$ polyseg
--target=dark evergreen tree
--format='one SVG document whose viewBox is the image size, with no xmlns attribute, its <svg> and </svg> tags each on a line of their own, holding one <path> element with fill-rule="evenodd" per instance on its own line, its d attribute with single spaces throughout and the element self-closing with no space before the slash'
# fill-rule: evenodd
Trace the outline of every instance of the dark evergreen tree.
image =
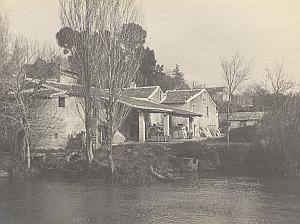
<svg viewBox="0 0 300 224">
<path fill-rule="evenodd" d="M 58 45 L 64 49 L 64 53 L 68 56 L 68 60 L 70 69 L 80 75 L 81 71 L 80 63 L 78 63 L 78 59 L 84 57 L 80 54 L 84 54 L 83 44 L 85 37 L 85 33 L 74 30 L 68 27 L 64 27 L 57 32 L 56 37 Z M 144 51 L 144 45 L 147 33 L 140 25 L 133 23 L 124 24 L 119 34 L 119 40 L 120 46 L 124 46 L 127 49 L 139 49 Z M 104 39 L 107 38 L 106 40 L 102 40 L 99 33 L 93 33 L 90 41 L 92 41 L 91 46 L 101 46 L 104 42 L 109 43 L 108 39 L 111 38 L 110 32 L 104 29 L 103 33 Z M 94 60 L 92 56 L 90 60 Z M 94 82 L 92 76 L 92 83 Z M 81 80 L 81 77 L 78 78 Z"/>
<path fill-rule="evenodd" d="M 138 75 L 136 78 L 136 83 L 140 86 L 144 86 L 157 85 L 155 74 L 156 66 L 156 62 L 154 50 L 149 50 L 151 49 L 147 47 L 144 52 L 144 56 L 142 61 L 141 64 Z"/>
<path fill-rule="evenodd" d="M 171 73 L 172 81 L 172 89 L 189 89 L 189 87 L 186 83 L 185 78 L 184 80 L 184 75 L 181 71 L 178 64 L 177 63 L 174 69 L 173 69 Z"/>
</svg>

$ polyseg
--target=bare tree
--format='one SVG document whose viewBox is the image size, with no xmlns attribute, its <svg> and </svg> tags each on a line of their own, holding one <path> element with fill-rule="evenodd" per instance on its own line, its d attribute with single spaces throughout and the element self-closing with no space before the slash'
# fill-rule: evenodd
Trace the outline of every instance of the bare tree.
<svg viewBox="0 0 300 224">
<path fill-rule="evenodd" d="M 229 95 L 227 103 L 227 146 L 229 150 L 230 144 L 230 132 L 229 134 L 230 128 L 229 122 L 230 108 L 231 102 L 233 95 L 236 91 L 248 78 L 252 71 L 253 64 L 251 60 L 249 61 L 245 60 L 245 58 L 236 53 L 235 55 L 229 58 L 227 58 L 221 57 L 220 62 L 221 67 L 223 72 L 223 77 L 225 81 L 226 85 L 228 89 L 228 95 Z"/>
<path fill-rule="evenodd" d="M 145 37 L 141 33 L 142 28 L 136 24 L 140 19 L 138 11 L 133 0 L 60 0 L 61 16 L 61 20 L 64 28 L 56 35 L 60 38 L 59 44 L 68 50 L 80 71 L 83 96 L 83 101 L 80 103 L 84 110 L 84 116 L 86 132 L 86 148 L 87 156 L 89 161 L 93 161 L 93 151 L 92 136 L 93 132 L 92 117 L 92 112 L 96 106 L 98 111 L 105 111 L 98 119 L 106 122 L 106 135 L 105 143 L 110 167 L 113 173 L 115 169 L 112 156 L 112 141 L 115 133 L 128 111 L 128 107 L 121 103 L 122 90 L 130 84 L 134 79 L 141 63 L 143 47 Z M 96 103 L 100 99 L 106 103 Z"/>
<path fill-rule="evenodd" d="M 94 158 L 93 154 L 92 133 L 92 103 L 91 86 L 94 67 L 93 57 L 95 53 L 94 52 L 97 48 L 98 36 L 93 34 L 97 33 L 97 24 L 100 18 L 97 7 L 98 1 L 94 0 L 60 0 L 60 16 L 62 25 L 64 30 L 58 31 L 57 38 L 62 32 L 65 39 L 65 41 L 61 46 L 65 47 L 74 59 L 79 69 L 80 75 L 80 82 L 82 86 L 83 101 L 78 98 L 78 103 L 84 111 L 83 119 L 85 124 L 85 134 L 86 138 L 85 143 L 85 149 L 88 162 L 90 166 Z"/>
<path fill-rule="evenodd" d="M 8 60 L 8 50 L 9 34 L 9 27 L 7 18 L 4 15 L 3 17 L 0 13 L 0 61 L 1 71 L 3 68 L 4 63 L 5 65 L 7 58 Z"/>
<path fill-rule="evenodd" d="M 27 62 L 30 57 L 29 49 L 30 45 L 24 37 L 15 37 L 10 44 L 11 45 L 10 54 L 8 59 L 1 74 L 1 80 L 3 84 L 2 89 L 3 94 L 0 101 L 1 105 L 0 117 L 17 133 L 18 139 L 21 141 L 17 146 L 21 152 L 23 160 L 26 160 L 27 168 L 30 169 L 30 138 L 33 132 L 32 125 L 36 122 L 37 118 L 36 114 L 34 112 L 39 103 L 36 103 L 34 95 L 39 87 L 39 85 L 32 89 L 28 90 L 26 86 L 27 81 L 24 73 L 22 67 Z"/>
<path fill-rule="evenodd" d="M 276 65 L 272 68 L 266 67 L 265 71 L 266 73 L 266 80 L 270 82 L 271 86 L 272 93 L 276 96 L 283 94 L 285 94 L 292 90 L 296 85 L 296 82 L 290 80 L 284 70 L 284 64 L 282 63 L 280 64 L 274 64 Z"/>
<path fill-rule="evenodd" d="M 129 87 L 130 83 L 135 79 L 141 64 L 143 58 L 144 44 L 143 30 L 139 24 L 140 20 L 140 16 L 133 0 L 103 0 L 99 6 L 101 18 L 99 25 L 101 41 L 101 50 L 97 56 L 98 72 L 96 73 L 97 95 L 104 97 L 101 90 L 105 89 L 107 94 L 103 106 L 105 113 L 101 116 L 106 124 L 105 137 L 104 142 L 107 153 L 108 162 L 112 173 L 116 170 L 113 158 L 113 150 L 112 148 L 113 138 L 115 134 L 128 114 L 129 108 L 123 101 L 126 97 L 124 94 L 125 88 Z"/>
</svg>

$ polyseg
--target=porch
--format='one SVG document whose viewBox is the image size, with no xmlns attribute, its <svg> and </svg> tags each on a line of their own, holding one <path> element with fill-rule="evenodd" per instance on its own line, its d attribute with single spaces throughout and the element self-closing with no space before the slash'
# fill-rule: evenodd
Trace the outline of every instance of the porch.
<svg viewBox="0 0 300 224">
<path fill-rule="evenodd" d="M 143 142 L 167 142 L 172 140 L 181 139 L 188 139 L 192 137 L 193 130 L 194 126 L 193 123 L 195 117 L 201 117 L 202 115 L 197 113 L 175 108 L 158 103 L 150 101 L 143 100 L 131 98 L 125 103 L 129 104 L 132 109 L 131 113 L 125 122 L 124 126 L 121 131 L 125 135 L 126 139 L 130 141 Z M 179 125 L 172 124 L 172 117 L 179 117 L 185 120 L 185 125 Z"/>
</svg>

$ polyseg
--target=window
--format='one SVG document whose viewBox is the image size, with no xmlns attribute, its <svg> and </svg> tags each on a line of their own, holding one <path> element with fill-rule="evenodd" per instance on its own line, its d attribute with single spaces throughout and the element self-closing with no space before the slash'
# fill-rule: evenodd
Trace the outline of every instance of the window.
<svg viewBox="0 0 300 224">
<path fill-rule="evenodd" d="M 206 116 L 209 117 L 209 108 L 210 107 L 206 106 Z"/>
<path fill-rule="evenodd" d="M 58 107 L 65 107 L 65 97 L 59 97 Z"/>
<path fill-rule="evenodd" d="M 193 104 L 192 107 L 192 111 L 195 112 L 195 104 Z"/>
<path fill-rule="evenodd" d="M 93 109 L 93 117 L 96 118 L 97 116 L 97 108 L 95 106 Z"/>
</svg>

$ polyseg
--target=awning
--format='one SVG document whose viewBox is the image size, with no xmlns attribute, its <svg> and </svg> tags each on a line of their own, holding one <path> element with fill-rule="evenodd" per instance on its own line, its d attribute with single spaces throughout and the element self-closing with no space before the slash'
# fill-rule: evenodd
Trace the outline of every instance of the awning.
<svg viewBox="0 0 300 224">
<path fill-rule="evenodd" d="M 166 105 L 151 101 L 147 100 L 143 100 L 139 99 L 126 97 L 121 100 L 121 102 L 131 107 L 145 111 L 153 113 L 165 113 L 170 114 L 175 116 L 188 117 L 200 117 L 204 115 L 197 113 L 181 109 L 172 107 Z"/>
</svg>

